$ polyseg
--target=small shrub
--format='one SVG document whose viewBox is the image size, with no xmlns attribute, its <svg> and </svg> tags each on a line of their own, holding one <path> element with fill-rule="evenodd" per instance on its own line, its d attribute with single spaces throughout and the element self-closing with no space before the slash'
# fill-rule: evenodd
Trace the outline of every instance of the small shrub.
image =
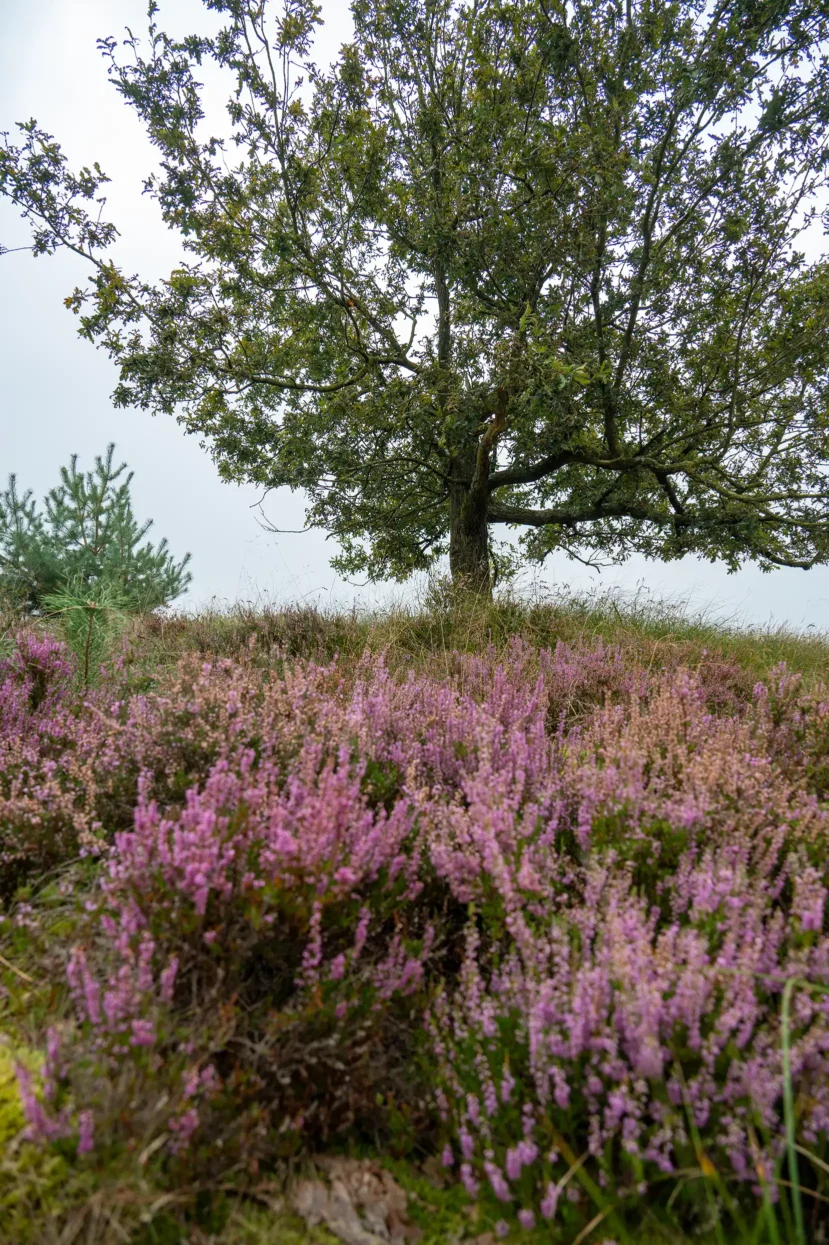
<svg viewBox="0 0 829 1245">
<path fill-rule="evenodd" d="M 61 591 L 44 596 L 43 603 L 50 617 L 58 621 L 69 648 L 73 655 L 82 686 L 86 688 L 100 676 L 104 659 L 108 654 L 116 636 L 125 629 L 128 600 L 115 586 L 105 579 L 88 586 L 78 583 L 70 583 Z"/>
<path fill-rule="evenodd" d="M 152 521 L 140 525 L 133 516 L 130 493 L 132 474 L 124 475 L 127 464 L 113 465 L 114 444 L 109 446 L 105 457 L 96 457 L 94 472 L 78 472 L 76 454 L 61 472 L 61 483 L 46 495 L 43 512 L 39 511 L 30 491 L 20 494 L 13 474 L 5 492 L 0 495 L 0 594 L 27 613 L 42 614 L 48 596 L 74 588 L 76 595 L 89 596 L 95 587 L 107 584 L 131 610 L 145 611 L 170 602 L 185 591 L 191 577 L 186 570 L 189 555 L 176 564 L 163 539 L 156 548 L 143 541 Z"/>
</svg>

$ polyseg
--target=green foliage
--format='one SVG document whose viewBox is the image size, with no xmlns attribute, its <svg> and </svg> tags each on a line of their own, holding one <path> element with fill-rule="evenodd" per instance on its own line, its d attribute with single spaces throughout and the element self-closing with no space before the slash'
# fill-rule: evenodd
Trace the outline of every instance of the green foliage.
<svg viewBox="0 0 829 1245">
<path fill-rule="evenodd" d="M 187 260 L 156 283 L 124 275 L 107 255 L 116 230 L 100 216 L 106 178 L 97 165 L 73 175 L 57 142 L 30 120 L 0 148 L 0 189 L 32 223 L 35 255 L 67 247 L 88 261 L 93 282 L 66 298 L 84 337 L 103 346 L 121 369 L 115 402 L 171 413 L 207 439 L 226 478 L 306 490 L 309 523 L 338 537 L 340 570 L 403 578 L 449 551 L 454 578 L 489 594 L 492 530 L 520 528 L 525 556 L 540 561 L 557 548 L 579 558 L 623 560 L 632 550 L 669 560 L 687 555 L 806 567 L 829 560 L 827 355 L 829 269 L 824 257 L 808 264 L 798 242 L 825 194 L 829 72 L 826 7 L 803 0 L 776 6 L 691 0 L 600 5 L 562 0 L 456 4 L 446 0 L 354 0 L 354 39 L 329 71 L 310 61 L 319 7 L 311 0 L 248 4 L 207 0 L 223 29 L 178 40 L 162 31 L 150 3 L 148 41 L 102 39 L 113 83 L 147 128 L 161 167 L 147 182 L 169 227 L 183 233 Z M 199 67 L 211 60 L 227 75 L 232 138 L 226 143 L 209 133 Z"/>
<path fill-rule="evenodd" d="M 13 474 L 5 492 L 0 494 L 0 592 L 30 613 L 57 610 L 63 615 L 72 645 L 88 655 L 92 650 L 92 631 L 97 637 L 103 634 L 102 626 L 89 624 L 88 611 L 145 611 L 170 602 L 185 591 L 191 577 L 186 570 L 189 555 L 175 563 L 164 539 L 155 547 L 144 540 L 152 521 L 139 524 L 133 515 L 130 494 L 132 472 L 124 476 L 126 464 L 114 466 L 114 444 L 110 444 L 105 457 L 95 457 L 95 471 L 84 473 L 77 469 L 77 455 L 61 471 L 61 483 L 47 494 L 41 514 L 30 490 L 21 494 Z"/>
</svg>

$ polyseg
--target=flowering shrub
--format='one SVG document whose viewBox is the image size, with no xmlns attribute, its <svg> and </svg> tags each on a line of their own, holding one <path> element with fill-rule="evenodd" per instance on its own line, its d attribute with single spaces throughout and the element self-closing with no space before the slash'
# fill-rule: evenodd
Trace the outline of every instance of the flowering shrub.
<svg viewBox="0 0 829 1245">
<path fill-rule="evenodd" d="M 10 894 L 31 868 L 48 868 L 76 850 L 78 837 L 88 826 L 88 818 L 76 808 L 75 792 L 90 772 L 84 742 L 77 751 L 77 724 L 70 711 L 72 669 L 63 646 L 50 636 L 22 630 L 10 658 L 0 658 L 0 900 Z M 71 753 L 78 759 L 71 775 L 66 774 L 63 759 Z"/>
<path fill-rule="evenodd" d="M 35 816 L 72 844 L 101 852 L 98 879 L 66 967 L 76 1021 L 47 1051 L 46 1092 L 25 1091 L 30 1129 L 44 1138 L 75 1137 L 79 1152 L 152 1144 L 173 1162 L 218 1168 L 243 1156 L 250 1164 L 361 1126 L 404 1127 L 434 1146 L 473 1196 L 485 1189 L 522 1226 L 584 1219 L 575 1186 L 657 1195 L 674 1173 L 713 1166 L 743 1196 L 753 1198 L 783 1153 L 783 1082 L 779 1001 L 786 980 L 829 981 L 826 897 L 829 818 L 824 800 L 829 700 L 823 692 L 806 693 L 783 669 L 757 688 L 724 662 L 651 673 L 603 645 L 538 652 L 515 640 L 504 655 L 450 656 L 443 676 L 392 677 L 380 658 L 367 658 L 351 672 L 301 661 L 266 669 L 253 661 L 183 662 L 164 688 L 129 697 L 114 683 L 74 703 L 59 654 L 51 648 L 45 688 L 34 695 L 26 640 L 5 668 L 0 693 L 4 836 L 32 839 Z M 803 989 L 795 993 L 790 1055 L 800 1140 L 824 1158 L 829 1127 L 829 1007 L 826 996 Z"/>
</svg>

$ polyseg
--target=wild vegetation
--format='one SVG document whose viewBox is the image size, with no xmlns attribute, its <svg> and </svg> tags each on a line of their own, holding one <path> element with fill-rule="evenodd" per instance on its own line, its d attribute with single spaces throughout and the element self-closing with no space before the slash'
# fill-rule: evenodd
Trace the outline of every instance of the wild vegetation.
<svg viewBox="0 0 829 1245">
<path fill-rule="evenodd" d="M 10 600 L 0 665 L 0 1237 L 31 1243 L 320 1242 L 351 1176 L 395 1198 L 394 1221 L 357 1222 L 349 1242 L 522 1240 L 548 1245 L 816 1245 L 829 1237 L 829 650 L 825 639 L 741 632 L 597 602 L 529 606 L 491 594 L 518 559 L 493 533 L 516 528 L 529 561 L 559 550 L 583 560 L 689 556 L 807 569 L 829 561 L 827 263 L 803 249 L 826 203 L 829 17 L 813 0 L 472 0 L 353 0 L 353 39 L 327 69 L 313 65 L 314 0 L 204 0 L 211 26 L 179 39 L 166 33 L 150 0 L 147 39 L 100 40 L 114 86 L 143 123 L 160 159 L 145 185 L 187 258 L 163 280 L 123 272 L 97 163 L 73 173 L 59 144 L 32 119 L 0 142 L 0 190 L 32 225 L 32 254 L 72 251 L 92 278 L 65 298 L 83 337 L 104 348 L 120 371 L 114 403 L 174 415 L 205 439 L 225 478 L 305 491 L 308 523 L 337 537 L 337 569 L 402 580 L 447 558 L 452 582 L 423 611 L 371 619 L 294 610 L 188 617 L 152 612 L 186 588 L 187 568 L 143 541 L 111 450 L 86 477 L 72 463 L 41 513 L 13 481 L 0 500 L 0 589 Z M 204 64 L 226 75 L 230 95 L 218 132 L 199 74 Z"/>
<path fill-rule="evenodd" d="M 380 1156 L 394 1165 L 430 1241 L 494 1236 L 539 1241 L 821 1241 L 829 1192 L 829 938 L 826 927 L 829 658 L 824 642 L 731 633 L 655 612 L 641 618 L 610 604 L 457 606 L 449 596 L 422 613 L 373 619 L 295 611 L 139 619 L 88 687 L 62 642 L 36 621 L 9 635 L 0 673 L 0 849 L 4 1128 L 9 1141 L 0 1171 L 1 1230 L 9 1240 L 312 1240 L 297 1223 L 262 1208 L 263 1190 L 286 1187 L 318 1152 Z"/>
</svg>

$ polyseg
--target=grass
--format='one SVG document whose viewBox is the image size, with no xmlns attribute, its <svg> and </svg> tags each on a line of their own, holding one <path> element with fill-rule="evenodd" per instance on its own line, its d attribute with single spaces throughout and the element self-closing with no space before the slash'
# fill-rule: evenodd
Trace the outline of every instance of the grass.
<svg viewBox="0 0 829 1245">
<path fill-rule="evenodd" d="M 801 673 L 807 685 L 829 679 L 829 634 L 798 632 L 779 626 L 741 626 L 735 622 L 717 621 L 675 602 L 645 602 L 610 593 L 532 601 L 504 595 L 491 602 L 468 602 L 458 609 L 449 593 L 438 584 L 417 604 L 380 611 L 329 611 L 307 606 L 277 608 L 266 605 L 236 604 L 226 610 L 208 609 L 195 614 L 170 611 L 135 620 L 130 635 L 134 657 L 150 675 L 176 662 L 182 655 L 195 652 L 214 658 L 232 658 L 252 646 L 293 656 L 330 660 L 336 655 L 347 664 L 358 660 L 366 650 L 383 653 L 392 669 L 429 667 L 452 650 L 475 652 L 491 644 L 499 651 L 516 635 L 539 648 L 601 637 L 607 645 L 623 647 L 638 657 L 647 668 L 681 664 L 694 668 L 703 660 L 714 657 L 733 662 L 761 679 L 782 662 Z"/>
</svg>

